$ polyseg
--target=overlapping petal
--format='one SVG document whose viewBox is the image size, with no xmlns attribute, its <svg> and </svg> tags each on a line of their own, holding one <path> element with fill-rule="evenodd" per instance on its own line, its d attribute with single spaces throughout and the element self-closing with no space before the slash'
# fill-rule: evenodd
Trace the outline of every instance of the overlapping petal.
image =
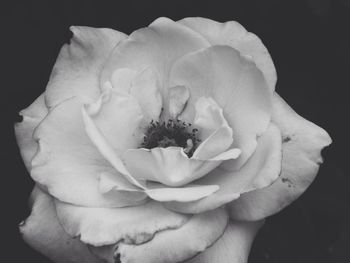
<svg viewBox="0 0 350 263">
<path fill-rule="evenodd" d="M 262 221 L 254 222 L 249 222 L 229 221 L 228 225 L 222 237 L 211 246 L 202 253 L 190 260 L 185 263 L 211 263 L 215 262 L 222 263 L 247 263 L 250 250 L 252 244 L 257 233 L 259 229 L 263 223 Z"/>
<path fill-rule="evenodd" d="M 192 158 L 196 159 L 205 160 L 209 159 L 214 158 L 218 155 L 224 152 L 232 145 L 233 139 L 233 133 L 232 129 L 228 124 L 223 115 L 223 111 L 212 98 L 200 97 L 197 101 L 195 106 L 196 108 L 196 115 L 194 119 L 193 123 L 199 130 L 199 136 L 202 141 L 199 146 L 195 151 Z M 236 149 L 237 152 L 242 152 L 238 149 Z M 238 156 L 235 158 L 231 158 L 235 160 Z"/>
<path fill-rule="evenodd" d="M 116 199 L 111 199 L 101 193 L 99 187 L 99 177 L 101 173 L 114 170 L 91 142 L 90 138 L 86 134 L 81 111 L 83 103 L 78 97 L 69 99 L 53 108 L 47 116 L 41 123 L 36 130 L 34 135 L 39 144 L 39 149 L 32 162 L 31 177 L 38 183 L 48 189 L 49 193 L 55 197 L 65 202 L 86 206 L 122 206 L 136 204 L 140 201 L 138 196 L 133 200 L 126 202 Z"/>
<path fill-rule="evenodd" d="M 113 49 L 121 40 L 126 38 L 126 35 L 115 30 L 103 28 L 80 27 L 73 26 L 69 29 L 74 33 L 70 44 L 65 44 L 61 49 L 53 69 L 46 89 L 45 96 L 47 104 L 49 108 L 53 107 L 65 100 L 74 96 L 80 96 L 92 99 L 97 99 L 100 94 L 99 78 L 101 69 L 103 65 Z"/>
<path fill-rule="evenodd" d="M 211 185 L 215 183 L 220 187 L 218 191 L 211 195 L 198 201 L 182 203 L 178 202 L 169 202 L 164 205 L 170 209 L 184 213 L 200 213 L 204 211 L 210 210 L 230 202 L 238 198 L 243 193 L 252 189 L 261 188 L 265 187 L 269 185 L 278 178 L 281 170 L 281 163 L 282 153 L 281 149 L 282 139 L 279 129 L 271 123 L 267 130 L 258 140 L 258 146 L 254 153 L 240 170 L 234 172 L 226 170 L 221 166 L 214 170 L 206 176 L 194 182 L 194 183 L 202 185 Z"/>
<path fill-rule="evenodd" d="M 142 188 L 136 186 L 131 184 L 121 175 L 117 172 L 113 173 L 103 173 L 100 177 L 100 190 L 105 196 L 109 196 L 118 200 L 128 198 L 133 200 L 146 201 L 145 198 L 147 196 L 154 200 L 161 202 L 167 202 L 171 201 L 186 202 L 195 201 L 210 195 L 217 191 L 220 188 L 216 185 L 198 185 L 190 184 L 183 187 L 168 187 L 162 184 L 151 182 L 146 182 L 142 181 Z"/>
<path fill-rule="evenodd" d="M 204 36 L 212 45 L 227 45 L 232 47 L 239 51 L 243 55 L 251 58 L 256 64 L 259 69 L 263 72 L 271 92 L 274 91 L 277 78 L 276 71 L 270 55 L 260 39 L 253 33 L 249 32 L 241 25 L 235 21 L 231 21 L 223 23 L 217 22 L 210 19 L 199 17 L 188 17 L 177 22 L 181 24 L 185 25 Z"/>
<path fill-rule="evenodd" d="M 175 187 L 184 185 L 197 179 L 203 176 L 216 167 L 223 161 L 223 159 L 211 160 L 200 160 L 188 158 L 188 157 L 184 152 L 183 148 L 177 147 L 172 147 L 162 148 L 158 147 L 149 150 L 144 148 L 127 150 L 122 157 L 129 172 L 136 178 L 140 180 L 147 180 L 159 182 L 169 186 Z M 238 157 L 240 152 L 236 151 L 230 158 L 234 157 Z"/>
<path fill-rule="evenodd" d="M 26 167 L 29 172 L 31 168 L 31 161 L 38 149 L 38 143 L 33 139 L 34 130 L 45 117 L 47 115 L 48 111 L 47 107 L 46 107 L 44 94 L 41 94 L 30 106 L 23 110 L 19 113 L 24 119 L 20 122 L 15 124 L 15 132 L 17 141 L 21 154 L 23 160 Z"/>
<path fill-rule="evenodd" d="M 273 110 L 272 121 L 280 128 L 284 142 L 282 148 L 283 152 L 281 176 L 271 186 L 244 194 L 237 200 L 230 204 L 231 213 L 231 217 L 241 220 L 258 220 L 271 215 L 279 211 L 292 202 L 302 194 L 312 182 L 316 175 L 320 164 L 322 163 L 321 150 L 330 144 L 331 140 L 326 131 L 303 118 L 293 111 L 283 99 L 279 95 L 275 93 L 273 100 Z"/>
<path fill-rule="evenodd" d="M 115 70 L 122 68 L 128 68 L 133 70 L 140 71 L 148 67 L 155 71 L 159 79 L 161 85 L 163 89 L 169 87 L 166 84 L 169 71 L 172 65 L 177 59 L 190 52 L 206 47 L 210 45 L 208 41 L 204 37 L 185 26 L 179 24 L 167 18 L 159 18 L 152 23 L 149 27 L 140 29 L 135 31 L 124 41 L 119 44 L 114 50 L 105 65 L 101 77 L 101 84 L 109 81 Z"/>
<path fill-rule="evenodd" d="M 163 185 L 155 183 L 148 183 L 148 187 L 145 191 L 149 197 L 156 201 L 163 202 L 168 202 L 172 201 L 181 202 L 190 202 L 199 200 L 205 197 L 209 196 L 214 193 L 219 189 L 219 185 L 203 185 L 189 184 L 184 187 L 167 187 Z"/>
<path fill-rule="evenodd" d="M 149 241 L 157 232 L 171 229 L 175 229 L 183 225 L 191 218 L 188 216 L 173 212 L 164 208 L 159 202 L 150 201 L 140 206 L 136 206 L 120 208 L 105 208 L 81 207 L 61 202 L 57 200 L 55 201 L 58 218 L 64 229 L 73 237 L 79 237 L 82 242 L 92 245 L 97 246 L 109 245 L 121 242 L 128 244 L 140 244 Z"/>
<path fill-rule="evenodd" d="M 53 198 L 49 195 L 41 190 L 37 187 L 35 187 L 32 193 L 31 198 L 33 203 L 31 215 L 20 225 L 20 231 L 24 239 L 29 245 L 42 253 L 54 262 L 59 263 L 75 263 L 79 262 L 90 263 L 102 263 L 102 261 L 93 255 L 88 249 L 86 245 L 77 239 L 73 238 L 66 233 L 58 221 Z"/>
<path fill-rule="evenodd" d="M 123 153 L 126 150 L 132 148 L 137 148 L 141 142 L 143 137 L 143 132 L 141 124 L 143 117 L 143 112 L 137 100 L 129 94 L 119 93 L 118 90 L 114 90 L 110 85 L 105 85 L 103 92 L 100 97 L 96 102 L 90 104 L 86 104 L 85 107 L 86 112 L 93 122 L 96 127 L 112 148 L 119 154 Z"/>
<path fill-rule="evenodd" d="M 168 106 L 165 105 L 165 108 L 168 108 L 169 114 L 170 119 L 177 119 L 179 115 L 183 111 L 185 106 L 186 106 L 190 93 L 188 88 L 184 86 L 177 86 L 169 88 L 168 96 Z"/>
<path fill-rule="evenodd" d="M 199 185 L 180 188 L 169 188 L 159 185 L 149 188 L 146 184 L 146 179 L 153 179 L 145 176 L 146 166 L 151 168 L 152 175 L 159 174 L 159 171 L 152 171 L 153 166 L 146 162 L 150 159 L 144 156 L 132 155 L 128 155 L 128 153 L 137 153 L 147 151 L 146 149 L 130 149 L 126 151 L 120 157 L 117 151 L 110 145 L 108 141 L 96 125 L 90 115 L 94 113 L 94 105 L 90 105 L 87 109 L 86 106 L 82 108 L 82 115 L 85 128 L 87 134 L 90 139 L 104 158 L 115 168 L 116 172 L 125 178 L 136 187 L 125 187 L 125 184 L 120 188 L 120 182 L 109 181 L 108 189 L 113 190 L 110 196 L 113 196 L 113 192 L 118 192 L 117 195 L 122 194 L 134 196 L 133 202 L 139 201 L 140 192 L 143 192 L 153 199 L 159 201 L 194 201 L 210 195 L 218 189 L 217 185 L 207 186 L 209 185 L 203 186 Z M 160 165 L 164 168 L 170 167 L 168 164 L 164 165 L 161 161 Z M 212 162 L 216 163 L 220 162 L 220 160 L 213 160 Z M 165 150 L 165 148 L 153 148 L 156 149 L 160 149 Z M 186 158 L 188 160 L 187 156 L 183 153 L 182 153 Z M 137 170 L 138 168 L 142 168 L 142 170 Z M 130 157 L 129 160 L 126 156 Z M 231 155 L 235 153 L 230 153 Z"/>
<path fill-rule="evenodd" d="M 115 71 L 112 75 L 111 81 L 113 88 L 119 92 L 128 94 L 137 100 L 143 112 L 145 118 L 148 122 L 151 120 L 157 120 L 160 116 L 162 105 L 162 98 L 160 92 L 161 88 L 156 74 L 150 67 L 143 69 L 139 72 L 131 69 L 126 68 L 122 68 Z"/>
<path fill-rule="evenodd" d="M 115 255 L 119 257 L 122 263 L 140 263 L 138 262 L 148 263 L 182 262 L 193 257 L 199 253 L 202 252 L 214 243 L 224 232 L 228 221 L 226 209 L 220 208 L 215 210 L 193 216 L 188 222 L 178 229 L 166 231 L 162 231 L 156 234 L 153 239 L 145 243 L 139 245 L 129 244 L 123 242 L 119 244 Z"/>
<path fill-rule="evenodd" d="M 194 106 L 197 100 L 201 97 L 212 97 L 223 110 L 226 119 L 229 125 L 233 130 L 233 135 L 234 141 L 232 146 L 242 150 L 241 156 L 236 160 L 226 162 L 227 164 L 227 169 L 236 170 L 249 158 L 254 151 L 257 145 L 256 138 L 262 134 L 266 129 L 270 120 L 271 108 L 271 93 L 268 88 L 263 75 L 253 62 L 241 56 L 239 52 L 232 48 L 227 46 L 215 46 L 189 54 L 184 56 L 175 63 L 170 74 L 170 86 L 185 86 L 189 88 L 190 92 L 190 97 L 187 103 L 187 106 L 179 118 L 189 122 L 193 120 L 195 116 L 195 110 Z"/>
</svg>

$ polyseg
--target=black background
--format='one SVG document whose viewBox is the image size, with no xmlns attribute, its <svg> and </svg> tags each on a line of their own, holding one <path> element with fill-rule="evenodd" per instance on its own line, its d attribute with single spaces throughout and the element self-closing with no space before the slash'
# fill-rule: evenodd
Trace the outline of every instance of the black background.
<svg viewBox="0 0 350 263">
<path fill-rule="evenodd" d="M 70 39 L 69 25 L 80 25 L 113 28 L 129 34 L 135 29 L 146 26 L 159 16 L 166 16 L 175 20 L 190 16 L 208 17 L 221 22 L 232 20 L 238 21 L 250 31 L 255 33 L 261 38 L 271 54 L 278 73 L 277 90 L 298 113 L 326 129 L 334 140 L 333 144 L 323 152 L 325 160 L 315 181 L 302 197 L 282 212 L 269 218 L 254 243 L 249 260 L 250 263 L 279 263 L 350 262 L 350 232 L 349 193 L 350 183 L 348 171 L 349 153 L 349 131 L 347 127 L 350 120 L 349 99 L 346 93 L 349 88 L 350 64 L 350 0 L 304 0 L 284 1 L 280 0 L 210 1 L 134 1 L 58 1 L 40 0 L 32 1 L 14 2 L 2 8 L 4 21 L 1 36 L 2 53 L 1 60 L 5 67 L 2 71 L 1 103 L 5 108 L 5 128 L 1 129 L 5 139 L 1 152 L 1 158 L 4 163 L 2 171 L 1 192 L 4 196 L 1 216 L 4 221 L 5 232 L 4 244 L 1 249 L 12 257 L 3 262 L 48 262 L 45 258 L 31 249 L 22 241 L 17 229 L 17 224 L 29 214 L 26 204 L 33 183 L 25 169 L 18 151 L 13 133 L 13 124 L 18 118 L 17 112 L 28 105 L 44 91 L 52 67 L 62 44 Z"/>
</svg>

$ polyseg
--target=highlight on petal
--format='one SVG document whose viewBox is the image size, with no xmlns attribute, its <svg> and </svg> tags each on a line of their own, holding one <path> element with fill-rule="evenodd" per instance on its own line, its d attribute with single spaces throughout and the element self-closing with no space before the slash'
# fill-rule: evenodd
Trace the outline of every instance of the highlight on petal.
<svg viewBox="0 0 350 263">
<path fill-rule="evenodd" d="M 202 251 L 203 251 L 213 244 L 223 233 L 226 227 L 228 221 L 227 212 L 223 207 L 215 210 L 193 216 L 188 222 L 181 227 L 177 229 L 166 231 L 162 231 L 156 234 L 154 238 L 142 244 L 137 245 L 121 242 L 116 250 L 115 255 L 120 258 L 121 262 L 136 263 L 140 262 L 147 263 L 181 262 L 191 258 Z"/>
<path fill-rule="evenodd" d="M 230 220 L 228 224 L 223 235 L 213 245 L 197 256 L 192 259 L 185 262 L 186 263 L 211 263 L 215 262 L 224 263 L 247 263 L 250 250 L 255 237 L 258 231 L 263 224 L 263 221 L 253 222 L 244 222 L 234 221 Z"/>
<path fill-rule="evenodd" d="M 113 49 L 122 39 L 126 38 L 125 34 L 111 29 L 103 28 L 80 27 L 74 26 L 70 27 L 73 34 L 70 44 L 65 44 L 61 49 L 51 74 L 49 82 L 47 86 L 45 96 L 47 104 L 49 108 L 53 107 L 65 100 L 74 96 L 86 97 L 92 99 L 97 99 L 100 93 L 99 84 L 99 76 L 103 65 Z"/>
<path fill-rule="evenodd" d="M 137 148 L 141 142 L 143 137 L 143 132 L 141 129 L 141 122 L 143 118 L 143 111 L 135 98 L 128 94 L 117 93 L 114 89 L 105 85 L 103 92 L 100 97 L 96 102 L 89 104 L 85 104 L 84 109 L 98 130 L 107 141 L 110 146 L 119 154 L 130 148 Z"/>
<path fill-rule="evenodd" d="M 271 92 L 274 91 L 277 78 L 275 67 L 268 51 L 260 39 L 253 33 L 249 32 L 241 25 L 235 21 L 231 21 L 223 23 L 217 22 L 210 19 L 198 17 L 183 18 L 178 23 L 185 25 L 204 36 L 212 45 L 227 45 L 232 47 L 239 51 L 242 55 L 250 58 L 255 62 L 257 66 L 263 73 Z"/>
<path fill-rule="evenodd" d="M 179 118 L 190 123 L 195 117 L 195 110 L 194 106 L 199 98 L 204 97 L 212 98 L 224 112 L 227 123 L 232 128 L 234 141 L 232 147 L 242 149 L 242 154 L 238 159 L 226 162 L 229 170 L 237 170 L 242 166 L 255 150 L 257 144 L 255 139 L 265 131 L 270 121 L 271 113 L 271 94 L 262 73 L 253 62 L 244 57 L 242 57 L 238 51 L 228 46 L 213 46 L 199 51 L 188 54 L 177 60 L 172 69 L 170 75 L 170 86 L 174 86 L 179 85 L 188 87 L 191 93 L 185 109 Z"/>
<path fill-rule="evenodd" d="M 135 31 L 125 40 L 120 43 L 113 51 L 106 63 L 101 74 L 101 78 L 100 83 L 102 84 L 109 81 L 114 71 L 121 68 L 127 68 L 138 71 L 148 67 L 155 71 L 158 77 L 160 83 L 163 89 L 168 87 L 166 78 L 170 69 L 175 60 L 190 52 L 206 47 L 210 45 L 208 41 L 204 37 L 185 26 L 179 24 L 167 18 L 157 18 L 149 27 L 140 29 Z"/>
<path fill-rule="evenodd" d="M 77 239 L 73 238 L 66 233 L 58 221 L 53 198 L 41 190 L 36 186 L 31 194 L 31 198 L 33 203 L 31 215 L 22 223 L 20 224 L 19 228 L 25 242 L 54 262 L 59 263 L 63 262 L 70 263 L 82 262 L 91 263 L 102 263 L 102 261 L 93 255 L 89 250 L 86 245 Z"/>
<path fill-rule="evenodd" d="M 281 131 L 284 141 L 282 149 L 282 169 L 280 177 L 271 185 L 265 188 L 259 189 L 242 195 L 241 198 L 235 201 L 230 204 L 230 213 L 231 217 L 239 220 L 258 220 L 266 217 L 278 212 L 296 199 L 304 192 L 314 179 L 322 162 L 321 150 L 331 143 L 331 139 L 325 130 L 298 115 L 276 92 L 273 99 L 273 110 L 272 121 L 278 126 Z"/>
<path fill-rule="evenodd" d="M 50 194 L 59 199 L 65 202 L 86 206 L 119 206 L 133 205 L 138 203 L 138 197 L 135 201 L 122 202 L 118 199 L 112 199 L 102 193 L 99 188 L 99 175 L 104 172 L 110 172 L 113 168 L 98 151 L 87 135 L 84 126 L 81 110 L 83 103 L 77 96 L 76 98 L 69 99 L 53 108 L 36 129 L 34 136 L 39 145 L 39 149 L 32 161 L 31 177 L 39 184 L 47 189 Z"/>
<path fill-rule="evenodd" d="M 144 181 L 145 180 L 159 182 L 165 185 L 173 187 L 182 186 L 205 175 L 219 165 L 220 165 L 223 159 L 218 159 L 200 160 L 189 158 L 184 152 L 183 148 L 179 147 L 169 147 L 165 148 L 158 147 L 150 149 L 141 148 L 137 149 L 129 149 L 122 155 L 122 159 L 125 164 L 126 168 L 134 178 L 140 181 Z M 234 157 L 238 157 L 239 154 L 231 151 L 229 156 L 221 156 L 230 158 Z"/>
<path fill-rule="evenodd" d="M 199 146 L 195 151 L 192 158 L 204 160 L 213 158 L 227 150 L 231 145 L 233 141 L 233 132 L 231 128 L 228 124 L 223 115 L 223 111 L 212 98 L 200 97 L 197 101 L 195 106 L 196 110 L 196 115 L 194 119 L 194 124 L 199 130 L 199 134 L 202 142 Z"/>
<path fill-rule="evenodd" d="M 15 133 L 18 146 L 20 150 L 21 155 L 25 165 L 29 172 L 31 168 L 31 161 L 38 149 L 38 143 L 34 140 L 33 135 L 35 129 L 43 119 L 44 119 L 48 112 L 48 110 L 45 103 L 45 99 L 44 94 L 41 94 L 30 106 L 23 110 L 19 113 L 24 119 L 20 122 L 15 124 Z"/>
<path fill-rule="evenodd" d="M 221 206 L 239 198 L 242 193 L 249 191 L 253 189 L 266 187 L 276 180 L 280 174 L 282 153 L 281 149 L 282 139 L 279 129 L 275 125 L 271 124 L 267 130 L 258 140 L 258 145 L 254 153 L 239 171 L 229 171 L 224 169 L 222 165 L 217 168 L 204 177 L 193 182 L 194 184 L 203 185 L 211 185 L 215 184 L 219 186 L 219 190 L 209 196 L 197 201 L 184 203 L 176 202 L 163 203 L 166 207 L 175 211 L 183 213 L 201 213 Z"/>
<path fill-rule="evenodd" d="M 187 202 L 196 201 L 212 194 L 219 190 L 219 186 L 215 185 L 197 185 L 189 184 L 184 187 L 180 188 L 173 188 L 165 187 L 159 184 L 154 183 L 147 186 L 149 187 L 145 191 L 149 197 L 156 201 L 165 202 L 175 201 L 178 202 Z M 151 188 L 150 185 L 154 185 Z"/>
<path fill-rule="evenodd" d="M 189 220 L 189 216 L 176 213 L 166 209 L 158 202 L 151 201 L 139 206 L 119 208 L 105 208 L 81 207 L 61 202 L 56 199 L 56 209 L 59 220 L 65 230 L 73 237 L 79 237 L 82 242 L 95 246 L 111 245 L 119 242 L 123 242 L 129 244 L 140 244 L 151 240 L 157 232 L 165 230 L 175 229 L 183 225 Z"/>
</svg>

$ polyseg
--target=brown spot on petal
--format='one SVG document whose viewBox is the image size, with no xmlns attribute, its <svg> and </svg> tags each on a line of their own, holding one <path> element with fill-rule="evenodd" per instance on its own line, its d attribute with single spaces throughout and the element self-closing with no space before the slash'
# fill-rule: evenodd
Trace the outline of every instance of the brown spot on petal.
<svg viewBox="0 0 350 263">
<path fill-rule="evenodd" d="M 282 142 L 285 143 L 289 142 L 291 139 L 291 137 L 290 136 L 287 136 L 283 137 L 283 138 Z"/>
<path fill-rule="evenodd" d="M 283 178 L 281 179 L 283 183 L 287 184 L 289 188 L 293 187 L 294 186 L 292 182 L 289 178 Z"/>
</svg>

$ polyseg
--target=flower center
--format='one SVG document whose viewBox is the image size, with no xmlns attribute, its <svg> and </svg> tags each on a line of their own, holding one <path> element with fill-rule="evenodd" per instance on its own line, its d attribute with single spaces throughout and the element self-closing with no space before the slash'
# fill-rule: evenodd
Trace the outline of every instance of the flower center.
<svg viewBox="0 0 350 263">
<path fill-rule="evenodd" d="M 175 146 L 184 148 L 184 152 L 190 157 L 192 156 L 196 148 L 200 141 L 197 137 L 198 129 L 191 129 L 192 124 L 190 123 L 183 122 L 179 120 L 174 120 L 170 119 L 166 123 L 165 121 L 161 122 L 155 121 L 152 120 L 145 134 L 141 147 L 144 148 L 151 149 L 157 147 L 161 147 L 166 148 L 171 146 Z"/>
</svg>

